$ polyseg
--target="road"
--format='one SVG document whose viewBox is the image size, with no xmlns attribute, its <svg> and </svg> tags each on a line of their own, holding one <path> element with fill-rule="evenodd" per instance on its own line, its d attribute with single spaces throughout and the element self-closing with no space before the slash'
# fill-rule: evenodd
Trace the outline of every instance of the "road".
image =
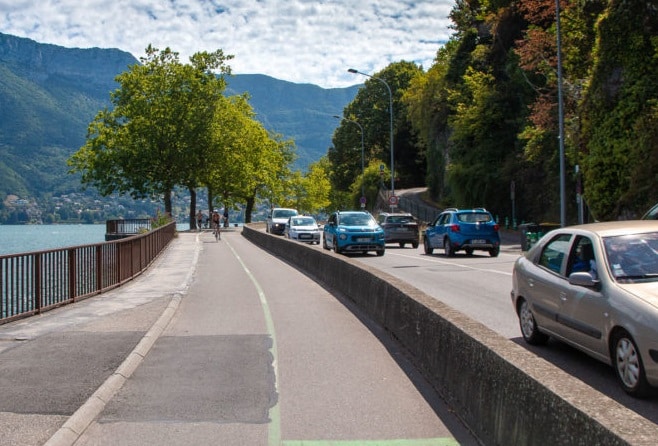
<svg viewBox="0 0 658 446">
<path fill-rule="evenodd" d="M 442 250 L 435 250 L 433 255 L 425 255 L 422 246 L 416 249 L 387 245 L 386 254 L 380 258 L 374 255 L 353 255 L 349 257 L 397 277 L 485 325 L 500 334 L 526 348 L 642 416 L 658 424 L 658 397 L 646 400 L 641 400 L 630 397 L 619 386 L 612 368 L 589 357 L 562 343 L 551 340 L 546 347 L 526 345 L 521 336 L 518 321 L 512 306 L 510 296 L 512 270 L 515 259 L 520 255 L 520 251 L 503 248 L 496 259 L 477 252 L 470 257 L 460 252 L 452 258 L 444 257 Z"/>
</svg>

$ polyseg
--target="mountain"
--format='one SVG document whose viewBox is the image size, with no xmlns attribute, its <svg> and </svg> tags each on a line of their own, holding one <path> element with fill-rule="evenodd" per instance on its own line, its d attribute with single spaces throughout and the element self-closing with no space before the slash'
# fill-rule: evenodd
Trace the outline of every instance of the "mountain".
<svg viewBox="0 0 658 446">
<path fill-rule="evenodd" d="M 119 86 L 113 79 L 138 61 L 134 56 L 118 49 L 70 49 L 0 33 L 0 199 L 13 195 L 23 198 L 41 198 L 80 190 L 79 177 L 68 174 L 66 160 L 84 144 L 88 124 L 92 121 L 99 110 L 110 105 L 108 94 Z M 296 84 L 257 74 L 227 76 L 227 95 L 249 93 L 258 120 L 268 129 L 295 141 L 298 155 L 295 167 L 304 169 L 325 154 L 330 146 L 333 131 L 339 123 L 331 116 L 342 113 L 343 108 L 356 96 L 359 86 L 333 89 L 326 89 L 310 84 Z"/>
</svg>

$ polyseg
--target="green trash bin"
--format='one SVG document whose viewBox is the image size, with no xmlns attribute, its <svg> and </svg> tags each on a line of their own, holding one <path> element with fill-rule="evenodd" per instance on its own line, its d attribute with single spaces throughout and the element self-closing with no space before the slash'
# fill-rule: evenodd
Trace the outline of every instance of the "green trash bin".
<svg viewBox="0 0 658 446">
<path fill-rule="evenodd" d="M 528 251 L 537 241 L 540 237 L 539 238 L 540 225 L 533 223 L 525 223 L 518 226 L 521 232 L 521 247 L 522 251 Z"/>
</svg>

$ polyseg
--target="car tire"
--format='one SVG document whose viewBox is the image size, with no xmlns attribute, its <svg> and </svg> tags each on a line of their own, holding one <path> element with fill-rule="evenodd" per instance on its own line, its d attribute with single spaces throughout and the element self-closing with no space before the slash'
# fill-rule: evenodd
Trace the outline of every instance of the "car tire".
<svg viewBox="0 0 658 446">
<path fill-rule="evenodd" d="M 416 241 L 417 242 L 412 242 L 412 247 L 415 249 L 417 249 L 419 245 L 420 244 Z"/>
<path fill-rule="evenodd" d="M 424 247 L 424 251 L 426 255 L 431 255 L 433 252 L 433 248 L 430 246 L 429 241 L 427 237 L 425 237 L 423 243 Z"/>
<path fill-rule="evenodd" d="M 385 254 L 385 250 L 383 249 L 379 250 L 377 250 L 376 253 L 377 256 L 383 256 Z"/>
<path fill-rule="evenodd" d="M 336 254 L 340 254 L 341 252 L 341 251 L 338 247 L 338 245 L 334 239 L 333 248 L 333 249 Z"/>
<path fill-rule="evenodd" d="M 633 338 L 624 330 L 620 330 L 612 337 L 611 348 L 611 355 L 613 366 L 619 381 L 624 391 L 632 396 L 640 398 L 650 396 L 652 389 L 647 381 L 644 367 L 640 352 Z"/>
<path fill-rule="evenodd" d="M 471 248 L 465 248 L 465 252 L 467 256 L 472 256 L 473 254 L 473 249 Z"/>
<path fill-rule="evenodd" d="M 446 238 L 444 242 L 444 252 L 446 257 L 453 257 L 455 256 L 455 252 L 448 238 Z"/>
<path fill-rule="evenodd" d="M 521 332 L 525 341 L 529 344 L 534 345 L 540 345 L 544 344 L 549 340 L 549 336 L 539 331 L 535 320 L 531 310 L 530 305 L 526 300 L 522 300 L 519 306 L 518 315 Z"/>
<path fill-rule="evenodd" d="M 399 242 L 399 246 L 400 248 L 404 248 L 405 247 L 405 243 L 403 242 Z"/>
<path fill-rule="evenodd" d="M 497 257 L 499 255 L 500 249 L 498 246 L 497 248 L 493 248 L 489 250 L 489 253 L 491 257 Z"/>
<path fill-rule="evenodd" d="M 323 237 L 323 243 L 322 241 L 323 249 L 328 250 L 330 249 L 327 244 L 326 237 L 327 236 Z"/>
</svg>

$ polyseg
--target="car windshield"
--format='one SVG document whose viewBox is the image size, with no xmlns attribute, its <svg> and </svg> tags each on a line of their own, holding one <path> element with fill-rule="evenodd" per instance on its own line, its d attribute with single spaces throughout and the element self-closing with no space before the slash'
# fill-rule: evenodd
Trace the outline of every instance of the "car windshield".
<svg viewBox="0 0 658 446">
<path fill-rule="evenodd" d="M 605 238 L 604 243 L 607 262 L 610 268 L 611 273 L 616 280 L 622 282 L 631 282 L 639 280 L 658 280 L 658 232 L 648 233 L 619 236 Z"/>
<path fill-rule="evenodd" d="M 492 221 L 491 215 L 485 212 L 469 212 L 467 213 L 460 213 L 456 216 L 460 222 L 469 223 L 486 223 Z"/>
<path fill-rule="evenodd" d="M 297 215 L 297 212 L 293 210 L 275 210 L 277 211 L 273 211 L 272 216 L 274 218 L 282 218 L 289 217 Z"/>
<path fill-rule="evenodd" d="M 302 218 L 293 218 L 291 223 L 295 226 L 316 226 L 316 223 L 314 219 L 309 217 L 303 218 L 305 217 L 300 217 Z"/>
<path fill-rule="evenodd" d="M 347 226 L 375 226 L 375 221 L 371 216 L 367 215 L 343 215 L 340 219 L 339 224 Z"/>
</svg>

